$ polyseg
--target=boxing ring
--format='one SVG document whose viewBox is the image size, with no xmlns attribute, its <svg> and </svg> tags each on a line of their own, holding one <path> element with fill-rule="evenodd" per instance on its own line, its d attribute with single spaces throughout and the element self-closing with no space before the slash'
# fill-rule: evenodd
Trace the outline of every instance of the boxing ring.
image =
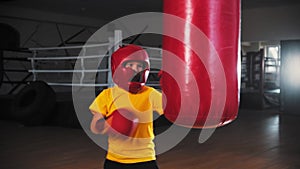
<svg viewBox="0 0 300 169">
<path fill-rule="evenodd" d="M 41 80 L 46 82 L 49 85 L 54 87 L 57 86 L 61 86 L 70 87 L 74 86 L 81 87 L 109 87 L 113 86 L 113 83 L 111 75 L 110 60 L 111 53 L 115 50 L 113 46 L 120 45 L 127 45 L 122 43 L 122 31 L 118 30 L 114 30 L 114 37 L 110 37 L 107 42 L 103 43 L 83 45 L 84 46 L 74 46 L 54 47 L 32 48 L 28 48 L 32 53 L 32 57 L 27 58 L 31 63 L 31 68 L 28 72 L 32 73 L 33 81 L 37 81 Z M 161 66 L 161 60 L 162 49 L 160 48 L 144 46 L 140 46 L 146 49 L 150 56 L 150 61 L 153 66 L 154 70 L 150 71 L 150 74 L 157 74 Z M 76 68 L 76 69 L 59 66 L 55 66 L 58 65 L 69 64 L 73 65 L 76 61 L 80 63 L 80 69 Z M 70 78 L 68 81 L 62 81 L 65 77 L 69 78 L 74 74 L 80 79 L 78 83 L 73 83 Z M 148 86 L 159 87 L 159 81 L 154 81 L 146 83 Z M 97 67 L 92 67 L 88 64 L 96 61 L 100 59 L 102 63 L 98 63 Z M 89 50 L 90 51 L 94 49 L 96 54 L 87 54 L 86 51 Z M 62 53 L 64 52 L 70 55 L 69 56 L 63 55 L 57 55 L 57 53 Z M 49 77 L 55 75 L 54 80 L 49 80 Z M 98 75 L 96 77 L 88 75 L 93 73 Z M 81 53 L 78 57 L 78 53 L 81 49 Z M 46 64 L 48 65 L 43 67 L 42 66 Z M 105 54 L 98 54 L 100 53 L 107 53 Z"/>
</svg>

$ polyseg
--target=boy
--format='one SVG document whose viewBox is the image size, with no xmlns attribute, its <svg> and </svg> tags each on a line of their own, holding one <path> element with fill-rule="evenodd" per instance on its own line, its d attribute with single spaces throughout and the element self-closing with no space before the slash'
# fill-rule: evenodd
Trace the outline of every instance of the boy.
<svg viewBox="0 0 300 169">
<path fill-rule="evenodd" d="M 120 48 L 112 54 L 111 65 L 113 80 L 116 86 L 104 90 L 100 93 L 89 107 L 94 116 L 91 123 L 91 131 L 96 134 L 108 134 L 108 150 L 104 164 L 104 169 L 128 169 L 158 169 L 154 148 L 153 117 L 153 111 L 157 112 L 159 115 L 163 115 L 162 101 L 162 97 L 161 93 L 151 87 L 145 86 L 146 81 L 149 73 L 150 65 L 149 58 L 147 52 L 139 46 L 133 45 L 127 45 Z"/>
</svg>

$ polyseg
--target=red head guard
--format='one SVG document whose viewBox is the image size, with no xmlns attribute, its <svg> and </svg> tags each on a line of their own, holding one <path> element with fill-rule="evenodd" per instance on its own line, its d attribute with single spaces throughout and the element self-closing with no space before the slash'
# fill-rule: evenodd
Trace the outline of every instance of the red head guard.
<svg viewBox="0 0 300 169">
<path fill-rule="evenodd" d="M 121 47 L 116 51 L 112 54 L 111 61 L 111 66 L 113 81 L 120 87 L 132 93 L 137 93 L 145 84 L 147 80 L 150 68 L 150 64 L 148 55 L 146 51 L 142 48 L 138 46 L 134 45 L 131 45 L 133 44 Z M 125 64 L 129 61 L 138 61 L 143 63 L 144 65 L 144 70 L 138 73 L 137 73 L 133 70 L 130 68 L 125 68 Z"/>
</svg>

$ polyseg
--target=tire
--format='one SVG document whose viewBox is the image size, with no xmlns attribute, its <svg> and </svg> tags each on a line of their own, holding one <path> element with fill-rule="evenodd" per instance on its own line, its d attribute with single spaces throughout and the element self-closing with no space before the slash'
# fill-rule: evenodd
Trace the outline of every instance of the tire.
<svg viewBox="0 0 300 169">
<path fill-rule="evenodd" d="M 0 98 L 0 108 L 1 106 L 0 119 L 3 120 L 10 120 L 12 119 L 11 115 L 12 111 L 12 105 L 13 101 L 15 98 L 15 96 L 13 95 L 1 95 Z"/>
<path fill-rule="evenodd" d="M 51 117 L 48 122 L 49 125 L 51 125 L 63 127 L 70 128 L 81 128 L 81 126 L 75 111 L 72 100 L 69 100 L 65 101 L 57 101 L 56 106 L 55 113 Z"/>
<path fill-rule="evenodd" d="M 44 124 L 46 120 L 50 117 L 51 113 L 54 111 L 56 103 L 56 98 L 55 93 L 51 87 L 46 83 L 41 81 L 34 81 L 36 82 L 32 82 L 24 87 L 16 96 L 16 97 L 13 102 L 12 106 L 12 118 L 13 118 L 18 121 L 25 125 L 29 126 L 33 126 L 40 125 Z"/>
</svg>

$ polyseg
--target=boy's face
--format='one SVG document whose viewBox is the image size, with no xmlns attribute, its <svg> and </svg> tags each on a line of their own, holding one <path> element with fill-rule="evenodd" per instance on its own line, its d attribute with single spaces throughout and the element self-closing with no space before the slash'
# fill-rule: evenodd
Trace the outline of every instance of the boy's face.
<svg viewBox="0 0 300 169">
<path fill-rule="evenodd" d="M 130 68 L 137 73 L 141 72 L 144 68 L 144 64 L 142 62 L 136 61 L 128 61 L 127 63 L 126 61 L 125 68 Z"/>
</svg>

